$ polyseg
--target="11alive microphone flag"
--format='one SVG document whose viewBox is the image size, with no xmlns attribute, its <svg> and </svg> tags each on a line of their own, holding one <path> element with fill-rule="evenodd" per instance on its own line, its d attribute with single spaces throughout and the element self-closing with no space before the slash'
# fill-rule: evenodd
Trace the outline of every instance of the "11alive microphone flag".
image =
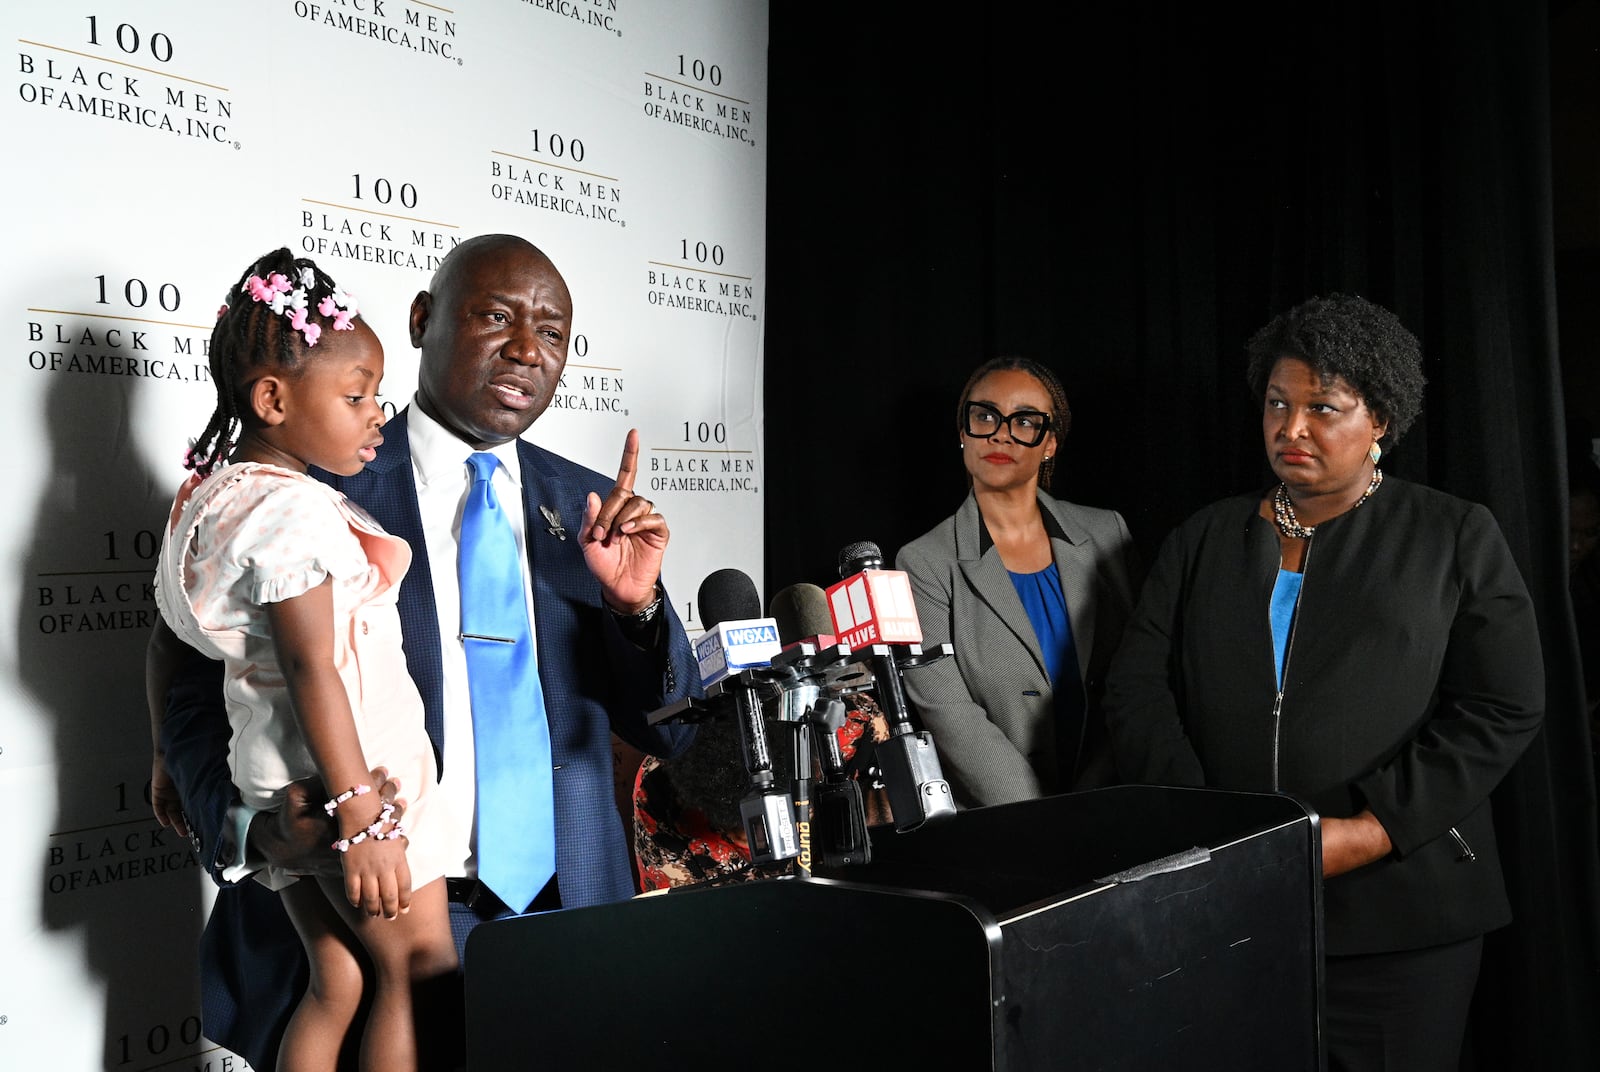
<svg viewBox="0 0 1600 1072">
<path fill-rule="evenodd" d="M 695 641 L 694 648 L 702 686 L 708 686 L 742 670 L 770 665 L 772 659 L 782 648 L 776 622 L 771 617 L 719 622 Z"/>
<path fill-rule="evenodd" d="M 898 570 L 864 569 L 826 589 L 837 641 L 854 649 L 880 643 L 899 644 L 920 644 L 922 636 L 908 575 Z"/>
</svg>

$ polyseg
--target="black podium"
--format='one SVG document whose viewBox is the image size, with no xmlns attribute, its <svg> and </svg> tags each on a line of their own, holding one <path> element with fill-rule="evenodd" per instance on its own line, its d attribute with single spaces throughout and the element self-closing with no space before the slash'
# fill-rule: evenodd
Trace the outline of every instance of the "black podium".
<svg viewBox="0 0 1600 1072">
<path fill-rule="evenodd" d="M 478 927 L 465 947 L 469 1069 L 519 1068 L 804 1069 L 1116 1069 L 1317 1070 L 1320 1066 L 1320 857 L 1315 816 L 1290 797 L 1131 785 L 970 811 L 915 831 L 875 830 L 872 863 L 814 877 L 681 889 L 620 904 L 492 922 Z"/>
</svg>

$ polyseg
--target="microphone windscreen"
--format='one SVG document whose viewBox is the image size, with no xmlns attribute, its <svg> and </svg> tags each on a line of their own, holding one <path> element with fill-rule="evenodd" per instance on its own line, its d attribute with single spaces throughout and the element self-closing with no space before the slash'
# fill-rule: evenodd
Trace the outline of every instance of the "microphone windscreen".
<svg viewBox="0 0 1600 1072">
<path fill-rule="evenodd" d="M 729 568 L 715 571 L 703 580 L 697 595 L 702 623 L 707 631 L 722 622 L 762 618 L 760 597 L 752 580 L 740 570 Z"/>
<path fill-rule="evenodd" d="M 840 551 L 838 558 L 839 577 L 843 578 L 851 576 L 865 569 L 878 569 L 884 567 L 880 547 L 871 541 L 858 541 L 848 545 Z"/>
<path fill-rule="evenodd" d="M 775 594 L 769 604 L 769 616 L 777 622 L 780 643 L 786 645 L 815 636 L 829 635 L 834 632 L 825 591 L 815 584 L 801 583 L 788 586 Z"/>
</svg>

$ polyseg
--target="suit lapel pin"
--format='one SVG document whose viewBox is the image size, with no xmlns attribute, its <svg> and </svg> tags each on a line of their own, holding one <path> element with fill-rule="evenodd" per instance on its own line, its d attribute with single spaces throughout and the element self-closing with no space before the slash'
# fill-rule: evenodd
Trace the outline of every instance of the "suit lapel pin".
<svg viewBox="0 0 1600 1072">
<path fill-rule="evenodd" d="M 546 531 L 564 541 L 567 537 L 566 531 L 563 526 L 559 512 L 545 505 L 539 507 L 541 513 L 550 526 Z"/>
</svg>

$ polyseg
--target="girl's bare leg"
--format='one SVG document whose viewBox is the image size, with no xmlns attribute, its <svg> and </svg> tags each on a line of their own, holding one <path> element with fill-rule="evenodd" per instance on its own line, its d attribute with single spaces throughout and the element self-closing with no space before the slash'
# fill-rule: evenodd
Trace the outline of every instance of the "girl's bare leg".
<svg viewBox="0 0 1600 1072">
<path fill-rule="evenodd" d="M 355 935 L 313 880 L 305 879 L 281 890 L 281 898 L 307 952 L 311 970 L 306 991 L 291 1018 L 280 1046 L 277 1068 L 283 1072 L 336 1072 L 341 1047 L 355 1020 L 364 987 L 362 954 Z"/>
<path fill-rule="evenodd" d="M 363 1037 L 361 1064 L 362 1072 L 406 1072 L 418 1068 L 418 1036 L 433 1022 L 436 1012 L 413 1002 L 413 988 L 457 973 L 458 961 L 450 926 L 444 880 L 438 879 L 412 891 L 410 911 L 393 920 L 368 916 L 345 901 L 342 882 L 323 879 L 324 894 L 360 941 L 373 968 L 373 993 Z M 436 1014 L 443 1024 L 459 1023 L 460 1014 L 452 1009 Z M 428 994 L 442 990 L 439 986 L 421 987 Z M 446 986 L 441 993 L 450 995 L 452 988 Z"/>
</svg>

